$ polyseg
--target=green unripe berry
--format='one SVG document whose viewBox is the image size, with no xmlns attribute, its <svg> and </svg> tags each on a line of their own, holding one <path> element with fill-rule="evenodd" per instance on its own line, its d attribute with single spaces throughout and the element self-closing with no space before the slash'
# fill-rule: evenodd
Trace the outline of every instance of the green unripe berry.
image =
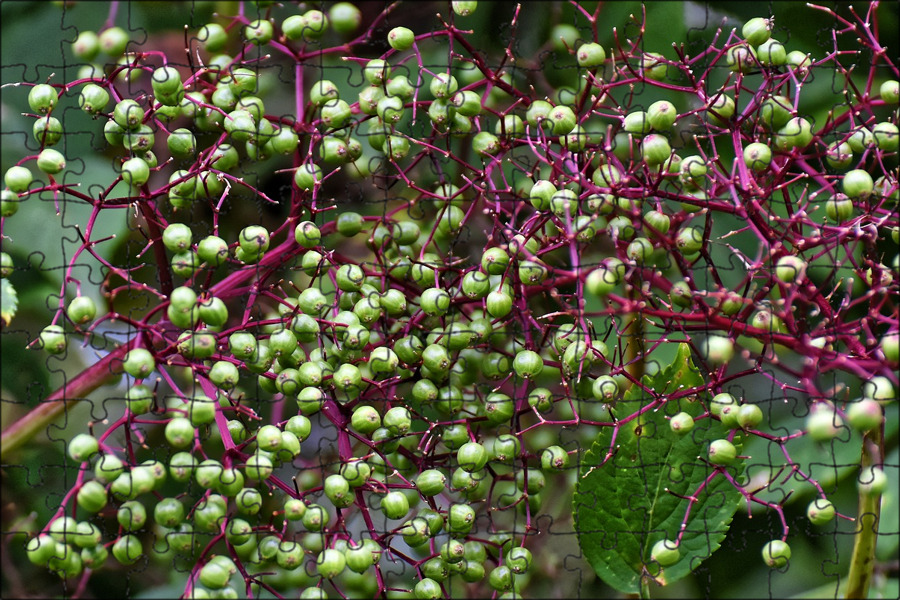
<svg viewBox="0 0 900 600">
<path fill-rule="evenodd" d="M 544 471 L 560 471 L 566 469 L 569 465 L 569 455 L 562 447 L 554 445 L 547 448 L 541 453 L 541 466 Z"/>
<path fill-rule="evenodd" d="M 895 331 L 886 334 L 882 337 L 879 343 L 879 347 L 887 361 L 893 364 L 900 362 L 900 332 Z"/>
<path fill-rule="evenodd" d="M 99 451 L 99 444 L 96 438 L 88 434 L 82 433 L 75 436 L 68 444 L 68 453 L 72 460 L 80 463 L 88 460 Z"/>
<path fill-rule="evenodd" d="M 478 4 L 476 0 L 453 0 L 451 3 L 452 10 L 459 16 L 465 17 L 469 16 L 475 12 Z"/>
<path fill-rule="evenodd" d="M 839 223 L 845 222 L 852 217 L 854 208 L 852 200 L 843 194 L 838 194 L 826 200 L 825 208 L 828 219 L 834 222 Z"/>
<path fill-rule="evenodd" d="M 871 176 L 867 171 L 860 169 L 856 169 L 847 172 L 844 176 L 842 182 L 842 190 L 847 197 L 861 199 L 867 198 L 874 190 L 874 182 Z"/>
<path fill-rule="evenodd" d="M 607 296 L 615 287 L 618 283 L 618 278 L 615 272 L 611 270 L 604 265 L 601 265 L 589 273 L 585 280 L 585 286 L 589 293 L 602 297 Z"/>
<path fill-rule="evenodd" d="M 388 34 L 387 39 L 391 47 L 398 51 L 402 51 L 407 50 L 412 47 L 415 41 L 415 35 L 412 30 L 405 27 L 394 27 Z"/>
<path fill-rule="evenodd" d="M 807 71 L 812 66 L 812 61 L 809 55 L 798 50 L 790 51 L 786 58 L 786 64 L 790 66 L 793 70 L 797 70 L 802 73 Z"/>
<path fill-rule="evenodd" d="M 888 401 L 896 399 L 896 391 L 890 379 L 884 376 L 877 376 L 871 378 L 863 384 L 863 393 L 864 397 L 880 400 Z"/>
<path fill-rule="evenodd" d="M 136 563 L 144 554 L 142 544 L 139 538 L 134 535 L 128 534 L 117 539 L 112 548 L 112 554 L 122 565 L 130 565 Z"/>
<path fill-rule="evenodd" d="M 67 316 L 76 324 L 81 325 L 93 321 L 96 316 L 97 312 L 96 306 L 94 302 L 90 297 L 84 296 L 78 296 L 71 301 L 67 308 Z"/>
<path fill-rule="evenodd" d="M 807 516 L 810 522 L 814 525 L 823 525 L 828 523 L 834 519 L 836 512 L 833 504 L 825 498 L 817 498 L 808 505 L 807 512 Z"/>
<path fill-rule="evenodd" d="M 771 67 L 784 65 L 787 61 L 787 52 L 783 43 L 771 37 L 756 48 L 756 57 L 762 65 Z"/>
<path fill-rule="evenodd" d="M 765 170 L 770 165 L 772 158 L 772 153 L 768 146 L 762 143 L 755 142 L 747 145 L 743 152 L 743 161 L 747 167 L 757 172 Z"/>
<path fill-rule="evenodd" d="M 392 519 L 400 519 L 405 517 L 409 511 L 409 503 L 405 494 L 400 491 L 392 491 L 385 495 L 381 503 L 381 508 L 387 518 Z"/>
<path fill-rule="evenodd" d="M 299 245 L 305 248 L 313 248 L 319 245 L 321 241 L 321 233 L 318 227 L 313 223 L 309 221 L 303 221 L 296 226 L 294 234 L 295 240 Z"/>
<path fill-rule="evenodd" d="M 272 40 L 274 33 L 272 22 L 264 19 L 259 19 L 251 22 L 243 29 L 244 36 L 247 41 L 257 46 L 261 46 L 266 44 Z"/>
<path fill-rule="evenodd" d="M 424 577 L 415 584 L 413 591 L 414 598 L 418 600 L 437 600 L 443 596 L 440 584 L 432 578 Z M 459 4 L 475 4 L 475 2 L 453 2 L 454 5 Z"/>
<path fill-rule="evenodd" d="M 328 18 L 334 31 L 341 35 L 348 35 L 354 33 L 359 27 L 362 21 L 362 15 L 359 8 L 349 2 L 338 2 L 329 9 Z"/>
<path fill-rule="evenodd" d="M 579 47 L 576 53 L 576 59 L 579 65 L 584 68 L 593 68 L 603 65 L 606 59 L 606 54 L 604 48 L 599 44 L 591 42 L 583 44 Z"/>
<path fill-rule="evenodd" d="M 56 89 L 48 84 L 37 84 L 30 89 L 28 96 L 28 102 L 32 112 L 42 114 L 46 114 L 52 111 L 58 101 L 58 95 Z"/>
<path fill-rule="evenodd" d="M 439 494 L 444 490 L 446 482 L 446 475 L 435 469 L 429 469 L 420 473 L 417 477 L 415 483 L 416 487 L 422 495 L 429 497 L 435 496 Z"/>
<path fill-rule="evenodd" d="M 747 42 L 754 46 L 758 46 L 770 38 L 772 26 L 772 20 L 759 17 L 748 20 L 742 27 L 742 35 Z"/>
<path fill-rule="evenodd" d="M 793 117 L 778 131 L 774 138 L 775 147 L 779 150 L 784 151 L 789 151 L 795 148 L 800 149 L 806 148 L 811 142 L 813 138 L 812 124 L 806 119 L 801 117 Z"/>
<path fill-rule="evenodd" d="M 383 85 L 386 80 L 388 80 L 391 74 L 391 68 L 387 61 L 380 59 L 374 59 L 367 62 L 363 70 L 363 74 L 365 78 L 371 85 L 378 86 Z"/>
<path fill-rule="evenodd" d="M 551 31 L 550 38 L 554 49 L 558 52 L 564 52 L 574 47 L 576 42 L 579 37 L 580 33 L 574 26 L 563 23 L 555 26 Z"/>
<path fill-rule="evenodd" d="M 733 99 L 723 92 L 715 94 L 711 99 L 707 111 L 712 122 L 716 124 L 723 124 L 733 116 L 735 111 L 735 104 Z"/>
<path fill-rule="evenodd" d="M 65 169 L 66 165 L 66 160 L 63 154 L 58 151 L 51 148 L 46 148 L 38 154 L 37 163 L 38 169 L 47 174 L 53 175 L 58 173 Z"/>
<path fill-rule="evenodd" d="M 145 114 L 144 110 L 134 99 L 124 99 L 116 104 L 113 113 L 113 119 L 119 126 L 126 130 L 132 130 L 138 127 L 143 121 Z"/>
<path fill-rule="evenodd" d="M 763 413 L 759 406 L 755 404 L 744 404 L 738 409 L 737 416 L 737 423 L 741 428 L 746 430 L 756 428 L 762 421 L 764 417 Z"/>
<path fill-rule="evenodd" d="M 789 545 L 785 542 L 781 540 L 774 540 L 769 542 L 763 547 L 762 554 L 765 564 L 771 568 L 782 568 L 787 564 L 791 557 L 791 551 Z"/>
<path fill-rule="evenodd" d="M 484 446 L 476 442 L 467 442 L 460 447 L 457 451 L 456 458 L 461 469 L 468 472 L 473 472 L 481 470 L 487 462 L 488 458 L 488 453 Z"/>
<path fill-rule="evenodd" d="M 871 398 L 864 398 L 852 403 L 847 409 L 847 418 L 849 423 L 854 429 L 864 432 L 870 431 L 881 425 L 884 421 L 882 409 L 878 401 Z"/>
<path fill-rule="evenodd" d="M 91 480 L 84 483 L 79 489 L 76 497 L 77 503 L 81 508 L 90 513 L 97 513 L 105 507 L 108 501 L 108 496 L 105 487 L 98 481 Z"/>
<path fill-rule="evenodd" d="M 322 180 L 322 172 L 321 167 L 313 163 L 305 163 L 296 169 L 294 176 L 294 182 L 297 187 L 302 190 L 312 190 L 316 184 Z"/>
<path fill-rule="evenodd" d="M 26 546 L 26 554 L 30 562 L 36 565 L 42 566 L 46 566 L 53 557 L 57 555 L 57 542 L 49 535 L 45 534 L 41 534 L 29 540 Z"/>
<path fill-rule="evenodd" d="M 670 130 L 675 123 L 677 116 L 677 111 L 674 105 L 670 102 L 666 100 L 661 100 L 653 103 L 649 106 L 646 114 L 648 122 L 653 129 L 659 131 L 665 131 Z"/>
<path fill-rule="evenodd" d="M 577 124 L 577 117 L 572 109 L 567 106 L 556 106 L 550 112 L 546 119 L 550 122 L 550 130 L 553 135 L 558 136 L 567 135 L 574 129 Z"/>
<path fill-rule="evenodd" d="M 98 39 L 100 48 L 103 52 L 111 57 L 118 57 L 124 54 L 129 40 L 127 32 L 120 27 L 114 26 L 106 29 L 100 33 Z"/>
<path fill-rule="evenodd" d="M 664 539 L 657 542 L 652 548 L 650 556 L 650 560 L 655 561 L 662 567 L 666 567 L 676 564 L 680 558 L 680 550 L 677 542 L 673 540 Z"/>
<path fill-rule="evenodd" d="M 737 406 L 738 402 L 736 398 L 730 394 L 722 392 L 724 393 L 714 395 L 709 407 L 709 412 L 716 416 L 721 416 L 723 409 L 727 406 Z"/>
<path fill-rule="evenodd" d="M 680 435 L 685 435 L 693 429 L 694 425 L 694 420 L 692 416 L 685 412 L 680 412 L 672 417 L 670 420 L 670 427 L 673 432 Z"/>
<path fill-rule="evenodd" d="M 86 30 L 79 33 L 72 45 L 73 54 L 78 58 L 89 62 L 94 60 L 100 52 L 99 39 L 96 33 L 90 30 Z"/>
<path fill-rule="evenodd" d="M 496 135 L 486 131 L 482 131 L 475 135 L 472 140 L 472 148 L 478 155 L 493 155 L 500 151 L 500 142 Z"/>
<path fill-rule="evenodd" d="M 513 576 L 511 570 L 504 564 L 493 569 L 489 575 L 489 583 L 495 591 L 502 592 L 513 588 Z"/>
<path fill-rule="evenodd" d="M 864 126 L 859 126 L 854 130 L 846 141 L 850 146 L 854 153 L 862 153 L 867 149 L 875 146 L 876 144 L 874 136 L 870 130 Z"/>
<path fill-rule="evenodd" d="M 835 438 L 840 432 L 843 426 L 843 421 L 831 406 L 817 406 L 812 409 L 806 421 L 806 429 L 809 435 L 816 441 L 822 443 L 828 442 Z"/>
<path fill-rule="evenodd" d="M 640 65 L 643 76 L 649 79 L 657 81 L 662 81 L 665 77 L 667 73 L 667 66 L 664 56 L 658 53 L 651 52 L 647 52 L 642 55 Z"/>
<path fill-rule="evenodd" d="M 517 353 L 513 361 L 513 368 L 520 377 L 527 379 L 537 377 L 543 369 L 543 360 L 539 354 L 530 350 L 522 350 Z"/>
<path fill-rule="evenodd" d="M 866 466 L 861 469 L 857 482 L 860 493 L 864 495 L 881 495 L 887 488 L 888 480 L 886 475 L 880 467 L 874 466 Z"/>
<path fill-rule="evenodd" d="M 440 316 L 446 314 L 450 308 L 451 300 L 449 293 L 442 289 L 438 288 L 428 288 L 422 294 L 420 300 L 420 306 L 423 312 L 432 316 Z"/>
<path fill-rule="evenodd" d="M 263 481 L 269 478 L 273 472 L 274 468 L 271 460 L 265 456 L 257 453 L 249 457 L 244 466 L 246 476 L 254 480 Z"/>
<path fill-rule="evenodd" d="M 889 80 L 882 83 L 879 90 L 881 99 L 887 103 L 896 105 L 900 100 L 900 82 L 897 80 Z"/>
<path fill-rule="evenodd" d="M 675 244 L 677 249 L 684 255 L 690 255 L 699 251 L 703 246 L 703 231 L 697 227 L 691 227 L 689 226 L 679 231 L 676 237 Z"/>
<path fill-rule="evenodd" d="M 650 166 L 656 166 L 662 164 L 670 158 L 672 151 L 667 139 L 661 135 L 655 134 L 650 134 L 643 138 L 641 145 L 642 157 L 645 163 Z"/>
<path fill-rule="evenodd" d="M 728 49 L 725 56 L 727 65 L 733 72 L 747 73 L 751 72 L 757 65 L 755 48 L 743 44 L 739 44 Z"/>
<path fill-rule="evenodd" d="M 388 410 L 384 415 L 382 419 L 383 426 L 395 436 L 400 436 L 405 434 L 411 426 L 411 414 L 407 408 L 401 406 L 397 406 Z"/>
<path fill-rule="evenodd" d="M 776 277 L 784 283 L 793 283 L 802 280 L 806 274 L 807 264 L 801 258 L 795 255 L 787 255 L 780 258 L 777 263 L 775 271 Z"/>
<path fill-rule="evenodd" d="M 888 152 L 895 152 L 900 146 L 900 131 L 896 125 L 890 122 L 885 121 L 876 124 L 872 129 L 872 134 L 879 149 Z"/>
<path fill-rule="evenodd" d="M 735 459 L 737 455 L 737 451 L 734 445 L 729 441 L 725 439 L 719 439 L 712 442 L 709 447 L 708 454 L 708 461 L 714 465 L 723 466 L 731 464 Z"/>
<path fill-rule="evenodd" d="M 512 297 L 502 291 L 494 290 L 488 294 L 486 301 L 487 312 L 496 319 L 500 319 L 506 316 L 511 312 L 513 303 Z"/>
<path fill-rule="evenodd" d="M 827 162 L 832 168 L 839 169 L 843 169 L 849 167 L 852 163 L 854 157 L 852 148 L 847 142 L 835 141 L 827 146 L 825 157 Z"/>
<path fill-rule="evenodd" d="M 521 547 L 514 547 L 507 552 L 505 558 L 505 564 L 514 574 L 520 574 L 529 571 L 532 565 L 532 554 L 527 548 Z"/>
</svg>

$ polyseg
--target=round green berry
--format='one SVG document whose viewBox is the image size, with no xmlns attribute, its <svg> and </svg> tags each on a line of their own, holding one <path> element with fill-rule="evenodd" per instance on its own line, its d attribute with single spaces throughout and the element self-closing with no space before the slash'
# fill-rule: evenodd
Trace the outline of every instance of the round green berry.
<svg viewBox="0 0 900 600">
<path fill-rule="evenodd" d="M 743 153 L 743 158 L 745 165 L 755 171 L 763 171 L 768 167 L 772 159 L 772 155 L 771 151 L 767 145 L 759 142 L 754 142 L 746 146 Z"/>
<path fill-rule="evenodd" d="M 72 438 L 67 447 L 69 456 L 76 462 L 83 462 L 89 459 L 99 451 L 99 445 L 98 440 L 89 434 L 81 433 Z"/>
<path fill-rule="evenodd" d="M 59 173 L 65 169 L 66 165 L 66 160 L 63 154 L 56 150 L 51 148 L 45 148 L 39 153 L 37 160 L 37 167 L 44 173 L 52 175 Z"/>
<path fill-rule="evenodd" d="M 406 495 L 400 491 L 393 491 L 387 493 L 382 500 L 381 505 L 381 509 L 387 518 L 392 519 L 400 519 L 405 517 L 409 511 L 409 503 Z"/>
<path fill-rule="evenodd" d="M 737 451 L 734 445 L 729 441 L 725 439 L 713 440 L 709 447 L 708 454 L 708 458 L 711 463 L 718 466 L 723 466 L 731 464 L 735 459 L 737 455 Z"/>
<path fill-rule="evenodd" d="M 296 226 L 295 231 L 295 241 L 301 246 L 305 248 L 313 248 L 319 245 L 321 240 L 321 233 L 318 227 L 313 223 L 309 221 L 303 221 Z"/>
<path fill-rule="evenodd" d="M 834 519 L 836 512 L 834 506 L 829 500 L 822 498 L 817 498 L 808 505 L 807 512 L 807 516 L 810 522 L 814 525 L 823 525 L 828 523 Z"/>
<path fill-rule="evenodd" d="M 666 567 L 676 564 L 680 558 L 680 550 L 678 544 L 673 540 L 663 539 L 654 544 L 650 555 L 650 559 L 657 562 L 662 567 Z"/>
<path fill-rule="evenodd" d="M 429 469 L 420 473 L 416 478 L 415 484 L 420 493 L 425 496 L 430 497 L 438 495 L 444 490 L 446 482 L 446 475 L 435 469 Z"/>
<path fill-rule="evenodd" d="M 324 549 L 318 556 L 316 562 L 317 573 L 326 579 L 333 579 L 342 573 L 346 566 L 346 560 L 343 552 L 333 549 Z"/>
<path fill-rule="evenodd" d="M 867 171 L 860 169 L 856 169 L 847 172 L 844 176 L 842 182 L 842 190 L 847 197 L 852 198 L 863 199 L 869 196 L 874 190 L 874 182 L 871 176 Z"/>
<path fill-rule="evenodd" d="M 765 564 L 771 568 L 782 568 L 787 564 L 791 557 L 791 551 L 789 545 L 785 542 L 781 540 L 772 540 L 765 545 L 762 550 L 762 554 Z"/>
<path fill-rule="evenodd" d="M 328 14 L 328 17 L 332 27 L 336 32 L 342 35 L 348 35 L 353 33 L 360 27 L 362 20 L 362 15 L 359 8 L 349 2 L 338 2 L 331 7 Z"/>
<path fill-rule="evenodd" d="M 888 481 L 887 476 L 881 468 L 877 466 L 864 466 L 860 471 L 857 482 L 860 493 L 864 495 L 880 495 L 887 489 Z"/>
<path fill-rule="evenodd" d="M 456 455 L 457 461 L 461 469 L 468 472 L 480 471 L 488 461 L 488 454 L 486 449 L 482 444 L 475 442 L 467 442 L 458 449 Z"/>
<path fill-rule="evenodd" d="M 401 51 L 407 50 L 412 47 L 415 41 L 415 35 L 413 31 L 405 27 L 395 27 L 389 31 L 387 38 L 390 46 L 396 50 Z"/>
<path fill-rule="evenodd" d="M 685 435 L 693 429 L 694 425 L 694 420 L 692 416 L 686 412 L 680 412 L 672 417 L 670 420 L 670 427 L 672 431 L 679 435 Z"/>
<path fill-rule="evenodd" d="M 581 45 L 576 52 L 576 59 L 579 65 L 584 68 L 592 68 L 600 66 L 606 61 L 606 54 L 604 48 L 599 44 L 591 42 L 587 43 Z"/>
<path fill-rule="evenodd" d="M 787 255 L 780 258 L 776 265 L 775 273 L 777 278 L 785 283 L 793 283 L 797 281 L 802 280 L 806 272 L 807 263 L 797 256 L 793 255 Z"/>
<path fill-rule="evenodd" d="M 112 548 L 112 554 L 122 565 L 130 565 L 135 563 L 145 554 L 140 540 L 136 535 L 128 534 L 117 539 Z"/>
<path fill-rule="evenodd" d="M 550 446 L 541 452 L 541 466 L 544 471 L 561 471 L 568 467 L 570 462 L 568 453 L 561 446 Z"/>
<path fill-rule="evenodd" d="M 743 26 L 742 31 L 742 35 L 746 41 L 754 46 L 758 46 L 769 39 L 772 26 L 772 20 L 760 17 L 749 19 Z"/>
<path fill-rule="evenodd" d="M 105 507 L 108 501 L 108 497 L 106 489 L 99 481 L 92 480 L 84 483 L 79 489 L 76 497 L 77 503 L 81 508 L 90 513 L 97 513 Z"/>
<path fill-rule="evenodd" d="M 889 80 L 882 83 L 879 89 L 881 99 L 890 104 L 898 104 L 900 101 L 900 82 L 897 80 Z"/>
<path fill-rule="evenodd" d="M 84 296 L 78 296 L 71 301 L 67 308 L 67 316 L 75 323 L 79 325 L 88 323 L 96 317 L 97 310 L 94 302 L 90 297 Z"/>
<path fill-rule="evenodd" d="M 819 406 L 812 409 L 806 421 L 806 430 L 812 439 L 818 442 L 825 443 L 830 441 L 839 435 L 843 426 L 843 419 L 829 406 Z"/>
</svg>

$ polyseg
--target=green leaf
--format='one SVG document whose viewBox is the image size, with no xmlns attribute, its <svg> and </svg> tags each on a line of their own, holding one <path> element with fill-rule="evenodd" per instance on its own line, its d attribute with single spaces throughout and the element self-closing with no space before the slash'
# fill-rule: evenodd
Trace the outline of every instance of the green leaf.
<svg viewBox="0 0 900 600">
<path fill-rule="evenodd" d="M 702 388 L 703 379 L 691 361 L 689 347 L 682 343 L 672 364 L 654 376 L 644 376 L 644 385 L 666 400 L 633 419 L 627 419 L 655 402 L 634 386 L 616 409 L 620 423 L 616 428 L 604 428 L 582 461 L 573 506 L 576 530 L 583 554 L 600 578 L 623 593 L 640 593 L 643 576 L 663 585 L 686 576 L 717 550 L 725 536 L 741 496 L 729 480 L 705 461 L 709 441 L 727 437 L 729 431 L 715 419 L 699 419 L 691 433 L 682 437 L 671 431 L 666 417 L 684 411 L 696 417 L 705 411 L 692 393 L 676 399 L 665 399 L 678 392 L 689 392 L 691 388 Z M 685 526 L 680 543 L 680 559 L 673 565 L 662 569 L 649 557 L 653 544 L 664 538 L 676 540 L 683 522 Z M 727 471 L 738 480 L 743 467 L 739 461 Z M 736 437 L 733 442 L 740 451 L 740 440 Z M 687 498 L 697 499 L 692 505 Z M 604 461 L 612 449 L 612 456 Z"/>
<path fill-rule="evenodd" d="M 0 318 L 5 326 L 8 326 L 16 312 L 18 304 L 17 294 L 14 288 L 8 279 L 4 278 L 0 280 Z"/>
</svg>

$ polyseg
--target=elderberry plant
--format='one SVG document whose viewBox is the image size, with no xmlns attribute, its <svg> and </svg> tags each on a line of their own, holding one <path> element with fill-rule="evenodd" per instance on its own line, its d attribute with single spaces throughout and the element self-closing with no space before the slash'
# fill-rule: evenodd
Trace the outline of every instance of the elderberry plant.
<svg viewBox="0 0 900 600">
<path fill-rule="evenodd" d="M 804 13 L 827 21 L 816 56 L 791 47 L 791 24 L 769 15 L 707 24 L 665 47 L 649 44 L 655 9 L 586 3 L 555 5 L 492 3 L 256 3 L 186 3 L 184 32 L 137 41 L 137 32 L 118 25 L 128 4 L 110 3 L 106 20 L 68 40 L 65 67 L 39 81 L 4 81 L 4 110 L 20 111 L 31 128 L 25 151 L 3 149 L 2 292 L 4 405 L 17 363 L 8 339 L 44 357 L 58 389 L 3 417 L 3 468 L 23 472 L 30 451 L 65 445 L 63 476 L 2 485 L 47 496 L 49 510 L 3 517 L 4 540 L 18 565 L 55 594 L 79 596 L 106 573 L 127 573 L 125 593 L 154 592 L 187 597 L 519 597 L 551 595 L 578 553 L 585 587 L 566 587 L 567 595 L 619 592 L 649 597 L 745 546 L 770 583 L 753 582 L 753 595 L 777 595 L 783 590 L 861 597 L 896 586 L 898 421 L 898 81 L 896 50 L 881 37 L 879 2 L 837 9 L 808 4 Z M 67 225 L 63 241 L 22 234 L 49 212 Z M 36 278 L 61 263 L 54 291 Z M 839 564 L 837 582 L 820 576 L 824 560 Z M 43 321 L 38 329 L 15 329 L 34 310 Z M 72 153 L 86 131 L 95 157 Z M 833 537 L 836 556 L 809 541 Z M 797 576 L 799 559 L 813 575 Z"/>
</svg>

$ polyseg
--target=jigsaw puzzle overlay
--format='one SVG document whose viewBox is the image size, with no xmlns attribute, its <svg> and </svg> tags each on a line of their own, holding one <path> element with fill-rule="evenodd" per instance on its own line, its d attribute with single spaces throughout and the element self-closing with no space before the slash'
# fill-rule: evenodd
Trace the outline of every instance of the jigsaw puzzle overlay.
<svg viewBox="0 0 900 600">
<path fill-rule="evenodd" d="M 2 556 L 2 597 L 252 598 L 898 597 L 898 280 L 898 16 L 896 4 L 711 3 L 483 2 L 2 2 L 2 31 L 2 305 Z"/>
</svg>

